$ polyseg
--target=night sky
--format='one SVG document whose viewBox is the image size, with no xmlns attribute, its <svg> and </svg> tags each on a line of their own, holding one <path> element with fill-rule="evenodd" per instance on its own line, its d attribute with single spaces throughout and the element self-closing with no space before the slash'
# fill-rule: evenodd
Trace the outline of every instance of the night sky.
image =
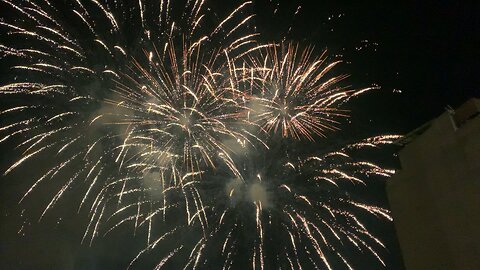
<svg viewBox="0 0 480 270">
<path fill-rule="evenodd" d="M 344 60 L 341 70 L 351 75 L 347 80 L 355 89 L 378 84 L 381 89 L 370 92 L 357 98 L 348 104 L 348 109 L 352 111 L 351 124 L 347 123 L 338 134 L 336 141 L 340 143 L 380 134 L 405 134 L 442 113 L 447 106 L 456 107 L 469 98 L 480 96 L 480 77 L 477 73 L 480 69 L 480 4 L 467 1 L 397 1 L 401 4 L 383 1 L 318 1 L 255 1 L 253 12 L 257 14 L 254 22 L 264 41 L 292 40 L 304 44 L 312 44 L 319 53 L 326 47 L 334 60 L 336 55 Z M 77 214 L 77 206 L 69 207 L 68 200 L 61 201 L 40 223 L 36 221 L 53 194 L 48 188 L 40 189 L 33 199 L 18 205 L 18 200 L 31 183 L 29 179 L 36 175 L 35 167 L 24 166 L 21 172 L 0 179 L 0 269 L 123 269 L 144 245 L 144 239 L 131 233 L 131 228 L 121 228 L 108 237 L 97 239 L 89 248 L 88 243 L 80 244 L 87 220 L 86 213 Z M 393 224 L 373 219 L 366 221 L 386 244 L 386 250 L 381 253 L 387 265 L 384 269 L 377 263 L 362 258 L 360 253 L 351 252 L 358 269 L 380 269 L 397 270 L 404 269 Z M 5 171 L 17 156 L 10 145 L 0 144 L 0 171 Z M 366 200 L 389 208 L 383 183 L 372 188 Z M 226 1 L 206 0 L 207 5 L 222 10 L 231 7 Z M 138 269 L 151 265 L 158 258 L 147 258 L 144 264 L 137 265 Z M 385 161 L 389 166 L 398 167 L 398 162 Z M 1 34 L 0 44 L 10 37 Z M 2 102 L 0 95 L 0 108 L 9 107 Z M 10 16 L 0 12 L 2 19 Z M 8 72 L 4 65 L 0 71 Z M 0 83 L 4 83 L 0 73 Z M 326 146 L 321 143 L 315 147 Z"/>
</svg>

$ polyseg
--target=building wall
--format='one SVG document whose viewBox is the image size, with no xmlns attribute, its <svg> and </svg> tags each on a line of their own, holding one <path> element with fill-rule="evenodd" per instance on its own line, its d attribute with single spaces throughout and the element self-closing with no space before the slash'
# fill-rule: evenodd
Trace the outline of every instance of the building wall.
<svg viewBox="0 0 480 270">
<path fill-rule="evenodd" d="M 400 152 L 400 160 L 402 169 L 388 181 L 387 191 L 405 264 L 407 270 L 440 270 L 444 269 L 453 270 L 480 270 L 480 115 L 476 114 L 457 117 L 451 117 L 450 113 L 445 113 L 438 118 L 432 121 L 429 128 L 423 133 L 414 137 Z M 468 106 L 480 107 L 480 100 L 472 100 Z M 457 111 L 464 114 L 464 110 Z"/>
</svg>

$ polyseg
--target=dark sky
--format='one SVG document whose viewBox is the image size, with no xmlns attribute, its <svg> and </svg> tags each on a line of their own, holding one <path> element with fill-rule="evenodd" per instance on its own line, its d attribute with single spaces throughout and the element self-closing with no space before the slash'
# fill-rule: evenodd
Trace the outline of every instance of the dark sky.
<svg viewBox="0 0 480 270">
<path fill-rule="evenodd" d="M 351 132 L 360 137 L 384 133 L 404 134 L 442 113 L 446 106 L 456 107 L 470 97 L 480 97 L 480 66 L 480 3 L 473 1 L 390 1 L 283 1 L 262 1 L 255 3 L 256 24 L 265 41 L 280 40 L 284 37 L 305 44 L 312 44 L 320 51 L 327 47 L 332 55 L 342 55 L 346 64 L 341 68 L 351 75 L 349 82 L 355 87 L 366 87 L 377 83 L 381 89 L 362 96 L 351 103 L 353 125 L 346 127 L 339 137 L 350 137 Z M 0 177 L 0 263 L 1 269 L 123 269 L 142 244 L 127 230 L 119 230 L 110 237 L 94 242 L 92 248 L 80 244 L 86 217 L 76 214 L 76 207 L 57 206 L 45 221 L 37 222 L 38 206 L 48 202 L 48 197 L 16 206 L 19 197 L 28 185 L 23 177 L 36 174 L 32 171 L 24 171 L 21 177 Z M 379 235 L 387 243 L 387 250 L 384 254 L 388 270 L 403 269 L 393 224 L 382 224 L 377 227 Z M 386 204 L 383 185 L 372 190 L 371 200 Z M 0 168 L 4 171 L 10 158 L 9 146 L 1 146 Z M 361 263 L 357 269 L 377 269 Z M 207 4 L 215 5 L 220 0 L 206 0 Z M 24 233 L 17 233 L 25 220 Z M 273 15 L 277 2 L 280 9 Z M 298 13 L 294 16 L 297 6 L 301 7 Z M 7 36 L 1 35 L 0 44 Z M 21 217 L 22 209 L 27 209 Z"/>
<path fill-rule="evenodd" d="M 379 122 L 377 126 L 400 132 L 405 132 L 440 114 L 447 105 L 455 107 L 470 97 L 479 95 L 479 78 L 477 71 L 479 66 L 480 54 L 477 49 L 480 44 L 480 19 L 477 15 L 480 8 L 480 3 L 473 1 L 407 1 L 386 4 L 381 1 L 359 1 L 353 4 L 348 1 L 331 1 L 343 3 L 318 3 L 312 1 L 301 4 L 301 11 L 294 20 L 293 37 L 298 40 L 305 40 L 321 47 L 327 46 L 330 50 L 344 55 L 351 64 L 348 70 L 352 75 L 352 84 L 378 83 L 383 89 L 364 98 L 368 108 L 366 113 Z M 280 22 L 286 18 L 279 18 Z"/>
</svg>

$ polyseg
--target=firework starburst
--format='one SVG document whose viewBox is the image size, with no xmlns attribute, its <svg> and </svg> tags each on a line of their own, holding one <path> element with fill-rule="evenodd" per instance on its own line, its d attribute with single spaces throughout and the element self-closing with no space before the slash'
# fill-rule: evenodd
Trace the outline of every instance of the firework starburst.
<svg viewBox="0 0 480 270">
<path fill-rule="evenodd" d="M 345 85 L 346 75 L 334 75 L 334 67 L 341 62 L 329 60 L 325 51 L 319 57 L 309 45 L 304 49 L 292 43 L 259 43 L 253 25 L 254 15 L 248 12 L 253 1 L 245 1 L 228 11 L 221 19 L 202 1 L 145 1 L 71 0 L 59 4 L 45 0 L 0 1 L 0 7 L 15 15 L 0 19 L 1 38 L 0 61 L 10 67 L 0 87 L 0 95 L 6 105 L 1 112 L 0 142 L 11 143 L 19 155 L 3 174 L 12 174 L 29 165 L 39 164 L 39 174 L 20 198 L 21 202 L 34 197 L 35 190 L 56 180 L 58 187 L 40 215 L 40 220 L 61 200 L 67 200 L 67 194 L 81 194 L 73 209 L 88 212 L 89 218 L 82 241 L 92 244 L 94 239 L 127 224 L 133 224 L 135 234 L 146 228 L 146 247 L 131 260 L 130 267 L 135 266 L 139 259 L 156 249 L 163 251 L 156 268 L 168 266 L 173 256 L 182 256 L 184 269 L 221 267 L 228 269 L 243 265 L 246 259 L 252 269 L 274 267 L 297 269 L 314 267 L 331 269 L 332 260 L 352 268 L 343 250 L 366 250 L 384 264 L 376 249 L 384 246 L 361 221 L 362 215 L 368 214 L 389 219 L 388 210 L 361 202 L 350 195 L 359 186 L 366 189 L 369 175 L 388 177 L 392 172 L 367 161 L 356 159 L 354 152 L 392 142 L 396 136 L 378 136 L 311 157 L 294 150 L 298 141 L 313 141 L 334 135 L 349 112 L 342 107 L 349 99 L 370 89 L 355 90 Z"/>
<path fill-rule="evenodd" d="M 252 86 L 251 96 L 249 100 L 251 121 L 257 124 L 270 133 L 278 133 L 285 137 L 291 137 L 297 139 L 306 138 L 313 141 L 315 137 L 326 137 L 328 132 L 338 130 L 340 125 L 339 118 L 348 117 L 348 112 L 340 106 L 350 98 L 371 89 L 353 90 L 342 84 L 347 75 L 332 75 L 332 69 L 342 61 L 328 61 L 325 50 L 320 56 L 315 56 L 313 48 L 302 49 L 296 44 L 283 44 L 279 45 L 273 44 L 260 52 L 261 57 L 253 58 L 252 63 L 254 78 L 250 80 Z"/>
</svg>

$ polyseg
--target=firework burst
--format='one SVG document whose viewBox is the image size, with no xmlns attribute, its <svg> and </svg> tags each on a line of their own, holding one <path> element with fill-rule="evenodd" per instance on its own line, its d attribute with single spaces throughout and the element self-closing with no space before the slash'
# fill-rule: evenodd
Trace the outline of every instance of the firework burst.
<svg viewBox="0 0 480 270">
<path fill-rule="evenodd" d="M 133 6 L 118 2 L 70 1 L 60 8 L 72 11 L 72 21 L 60 21 L 59 8 L 46 1 L 25 1 L 18 3 L 5 0 L 1 4 L 20 17 L 12 22 L 0 22 L 6 35 L 11 36 L 12 44 L 2 45 L 2 57 L 17 64 L 11 66 L 14 82 L 1 86 L 2 95 L 22 96 L 22 104 L 3 111 L 6 116 L 15 114 L 23 120 L 2 126 L 3 141 L 19 139 L 18 148 L 23 148 L 23 156 L 6 170 L 7 174 L 38 156 L 54 154 L 50 168 L 38 178 L 22 199 L 43 183 L 66 171 L 74 172 L 45 208 L 42 216 L 61 199 L 66 191 L 76 186 L 87 185 L 79 208 L 91 203 L 91 219 L 86 231 L 92 241 L 103 218 L 119 211 L 108 206 L 114 202 L 122 211 L 136 205 L 140 210 L 147 200 L 144 194 L 161 194 L 163 217 L 169 205 L 167 193 L 180 193 L 185 199 L 184 206 L 190 223 L 193 216 L 204 208 L 193 183 L 207 168 L 223 162 L 234 173 L 236 169 L 231 157 L 232 149 L 245 144 L 250 139 L 234 128 L 231 121 L 240 118 L 241 108 L 235 101 L 242 93 L 236 88 L 234 59 L 254 48 L 256 35 L 246 29 L 251 16 L 244 17 L 244 11 L 252 2 L 245 2 L 236 7 L 215 26 L 205 29 L 202 23 L 206 15 L 202 1 L 190 1 L 180 4 L 163 1 L 153 9 L 145 9 L 147 3 L 140 1 Z M 129 29 L 122 12 L 140 20 L 141 30 L 136 39 L 137 44 L 131 45 L 124 35 Z M 70 31 L 74 26 L 79 31 Z M 111 170 L 117 171 L 113 177 Z"/>
<path fill-rule="evenodd" d="M 273 44 L 263 49 L 258 53 L 262 56 L 251 59 L 252 73 L 249 103 L 250 111 L 250 120 L 258 125 L 268 133 L 279 133 L 284 137 L 291 137 L 295 139 L 306 138 L 313 141 L 315 137 L 326 137 L 327 132 L 338 130 L 340 125 L 339 118 L 346 118 L 349 112 L 340 106 L 352 97 L 374 88 L 369 88 L 354 90 L 340 83 L 347 77 L 346 75 L 332 76 L 332 71 L 341 61 L 328 62 L 325 50 L 320 56 L 315 56 L 313 48 L 308 47 L 304 49 L 295 44 L 283 44 L 277 45 Z"/>
<path fill-rule="evenodd" d="M 145 228 L 147 246 L 130 262 L 132 267 L 143 255 L 159 248 L 163 252 L 156 269 L 169 265 L 173 256 L 184 256 L 184 268 L 217 267 L 219 260 L 225 270 L 249 260 L 252 269 L 270 267 L 324 267 L 331 268 L 331 261 L 339 260 L 351 268 L 343 249 L 366 250 L 383 263 L 375 248 L 384 246 L 360 220 L 363 212 L 390 219 L 387 210 L 359 202 L 348 195 L 352 184 L 364 186 L 368 175 L 388 177 L 392 172 L 369 162 L 356 160 L 350 152 L 391 143 L 396 136 L 374 137 L 322 155 L 307 157 L 290 153 L 296 142 L 287 138 L 315 140 L 341 128 L 339 119 L 349 116 L 341 106 L 351 98 L 371 89 L 353 90 L 342 84 L 347 75 L 332 76 L 332 69 L 340 62 L 329 62 L 325 53 L 317 57 L 312 48 L 301 49 L 295 44 L 259 44 L 252 26 L 253 15 L 248 12 L 251 1 L 242 2 L 220 19 L 201 1 L 160 1 L 154 4 L 143 0 L 128 4 L 121 1 L 73 0 L 57 6 L 46 0 L 0 1 L 1 6 L 17 17 L 0 19 L 1 35 L 8 38 L 0 46 L 0 61 L 8 64 L 9 69 L 0 93 L 9 106 L 0 112 L 2 122 L 0 142 L 10 142 L 21 156 L 4 171 L 6 175 L 46 157 L 52 157 L 42 162 L 40 174 L 19 201 L 27 200 L 38 187 L 58 179 L 65 179 L 41 213 L 40 219 L 72 190 L 82 195 L 78 201 L 78 211 L 88 210 L 89 219 L 83 239 L 91 244 L 96 237 L 106 235 L 123 225 L 133 223 L 135 232 Z M 189 235 L 189 239 L 174 241 L 178 235 Z M 68 20 L 59 10 L 68 10 Z M 281 134 L 281 142 L 271 134 Z M 271 146 L 288 144 L 280 149 Z M 168 241 L 174 245 L 163 246 Z"/>
<path fill-rule="evenodd" d="M 385 265 L 377 250 L 384 247 L 383 243 L 370 232 L 362 220 L 366 214 L 390 220 L 389 210 L 362 202 L 361 195 L 368 183 L 379 177 L 389 177 L 393 172 L 367 161 L 355 158 L 355 153 L 378 149 L 382 145 L 391 143 L 399 136 L 378 136 L 349 145 L 337 150 L 313 156 L 302 157 L 279 157 L 279 153 L 270 150 L 250 155 L 242 161 L 240 178 L 233 175 L 212 176 L 204 185 L 212 185 L 207 191 L 213 196 L 212 209 L 208 213 L 211 228 L 208 235 L 203 237 L 196 243 L 193 254 L 187 264 L 198 265 L 208 268 L 218 268 L 221 261 L 222 269 L 228 269 L 248 260 L 251 269 L 332 269 L 339 267 L 354 269 L 349 257 L 345 254 L 354 249 L 360 252 L 370 253 L 381 264 Z M 269 160 L 269 156 L 277 157 L 275 161 Z"/>
</svg>

